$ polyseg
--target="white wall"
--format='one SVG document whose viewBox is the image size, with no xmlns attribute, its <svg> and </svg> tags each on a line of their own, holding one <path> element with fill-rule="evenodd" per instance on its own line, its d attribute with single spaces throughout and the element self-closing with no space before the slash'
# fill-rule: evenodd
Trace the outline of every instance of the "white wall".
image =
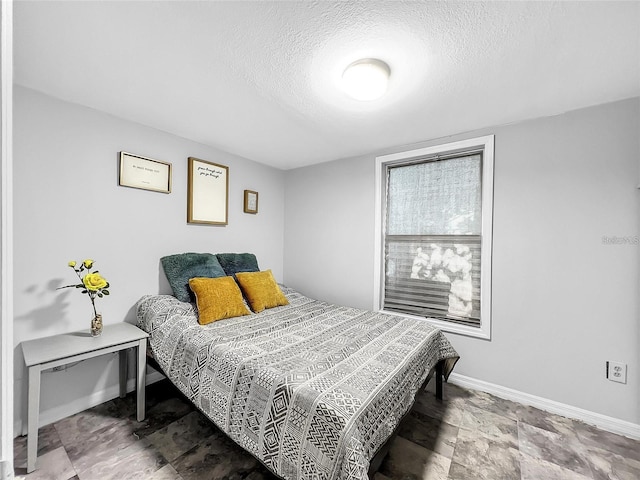
<svg viewBox="0 0 640 480">
<path fill-rule="evenodd" d="M 0 383 L 1 387 L 0 398 L 0 478 L 13 478 L 13 438 L 12 434 L 13 412 L 13 309 L 12 256 L 13 249 L 12 226 L 13 219 L 12 204 L 13 182 L 12 166 L 13 124 L 12 116 L 13 112 L 13 6 L 12 2 L 1 2 L 0 7 Z"/>
<path fill-rule="evenodd" d="M 14 341 L 15 347 L 15 418 L 17 427 L 26 411 L 25 369 L 19 344 L 24 340 L 88 328 L 92 310 L 88 298 L 73 290 L 55 291 L 56 287 L 77 281 L 67 263 L 71 259 L 94 258 L 99 271 L 111 282 L 111 297 L 97 300 L 107 328 L 118 321 L 135 322 L 134 304 L 143 295 L 170 291 L 159 262 L 163 255 L 190 251 L 203 252 L 254 252 L 262 269 L 271 268 L 279 281 L 283 276 L 283 258 L 284 172 L 191 141 L 52 98 L 22 87 L 16 87 L 14 127 L 15 303 Z M 84 362 L 64 372 L 43 374 L 41 418 L 45 422 L 64 416 L 70 407 L 80 410 L 100 400 L 100 392 L 117 392 L 117 360 L 112 356 Z M 189 155 L 229 166 L 229 224 L 225 226 L 190 225 L 186 223 L 187 159 Z M 124 151 L 173 163 L 173 187 L 171 195 L 118 186 L 118 151 Z M 259 191 L 259 212 L 256 216 L 243 213 L 243 189 Z"/>
<path fill-rule="evenodd" d="M 511 125 L 501 126 L 359 157 L 288 171 L 286 175 L 285 217 L 285 283 L 326 301 L 370 309 L 373 303 L 374 159 L 376 155 L 495 133 L 493 288 L 492 340 L 488 341 L 451 334 L 447 335 L 462 357 L 456 368 L 457 373 L 533 395 L 640 425 L 640 328 L 638 318 L 638 244 L 604 245 L 602 237 L 638 237 L 639 202 L 640 102 L 637 98 Z M 628 363 L 628 383 L 624 385 L 605 380 L 604 372 L 607 359 Z"/>
</svg>

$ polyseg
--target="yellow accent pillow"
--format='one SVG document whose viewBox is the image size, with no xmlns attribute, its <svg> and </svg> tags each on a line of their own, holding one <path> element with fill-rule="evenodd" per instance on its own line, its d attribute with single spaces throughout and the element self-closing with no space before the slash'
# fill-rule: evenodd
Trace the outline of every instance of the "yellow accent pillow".
<svg viewBox="0 0 640 480">
<path fill-rule="evenodd" d="M 268 308 L 279 306 L 288 305 L 289 303 L 286 297 L 276 282 L 274 278 L 271 270 L 257 272 L 242 272 L 236 273 L 236 279 L 252 310 L 256 313 L 258 313 Z"/>
<path fill-rule="evenodd" d="M 191 289 L 195 294 L 198 312 L 198 322 L 203 325 L 214 322 L 218 320 L 250 314 L 244 303 L 241 291 L 233 278 L 229 276 L 224 277 L 210 278 L 195 277 L 189 280 L 189 285 Z"/>
</svg>

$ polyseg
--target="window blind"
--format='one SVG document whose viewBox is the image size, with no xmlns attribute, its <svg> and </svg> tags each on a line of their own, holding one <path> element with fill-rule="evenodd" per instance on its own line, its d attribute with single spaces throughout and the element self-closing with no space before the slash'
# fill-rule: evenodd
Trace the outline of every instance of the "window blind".
<svg viewBox="0 0 640 480">
<path fill-rule="evenodd" d="M 452 236 L 410 236 L 388 236 L 385 249 L 386 271 L 384 298 L 384 309 L 474 326 L 480 326 L 480 263 L 481 237 L 477 235 L 460 237 Z"/>
<path fill-rule="evenodd" d="M 429 159 L 388 168 L 385 240 L 384 309 L 442 320 L 474 327 L 480 327 L 481 298 L 480 281 L 482 240 L 481 189 L 482 153 L 471 153 L 444 159 Z"/>
</svg>

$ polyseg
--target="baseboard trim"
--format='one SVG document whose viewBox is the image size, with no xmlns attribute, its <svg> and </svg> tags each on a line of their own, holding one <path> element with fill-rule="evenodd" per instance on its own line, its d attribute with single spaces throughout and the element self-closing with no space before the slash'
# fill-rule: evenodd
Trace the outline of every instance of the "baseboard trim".
<svg viewBox="0 0 640 480">
<path fill-rule="evenodd" d="M 119 385 L 116 384 L 99 391 L 93 392 L 89 395 L 84 397 L 78 398 L 72 402 L 62 405 L 40 412 L 39 417 L 39 428 L 98 405 L 113 399 L 119 396 Z M 165 378 L 161 373 L 154 370 L 149 372 L 144 379 L 147 386 Z M 23 430 L 23 422 L 19 420 L 14 423 L 14 436 L 19 436 Z M 127 382 L 127 392 L 131 392 L 135 390 L 135 379 L 131 378 Z"/>
<path fill-rule="evenodd" d="M 640 439 L 640 425 L 611 417 L 530 394 L 455 373 L 451 373 L 448 382 L 459 386 L 492 394 L 498 397 L 538 408 L 545 411 L 585 422 L 607 431 L 635 439 Z"/>
</svg>

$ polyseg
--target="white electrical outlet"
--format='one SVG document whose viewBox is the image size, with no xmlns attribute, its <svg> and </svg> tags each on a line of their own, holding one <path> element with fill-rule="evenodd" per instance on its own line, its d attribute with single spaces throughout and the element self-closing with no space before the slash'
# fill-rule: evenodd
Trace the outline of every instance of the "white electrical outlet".
<svg viewBox="0 0 640 480">
<path fill-rule="evenodd" d="M 620 362 L 607 361 L 607 378 L 612 381 L 621 383 L 626 384 L 627 370 L 627 364 Z"/>
</svg>

